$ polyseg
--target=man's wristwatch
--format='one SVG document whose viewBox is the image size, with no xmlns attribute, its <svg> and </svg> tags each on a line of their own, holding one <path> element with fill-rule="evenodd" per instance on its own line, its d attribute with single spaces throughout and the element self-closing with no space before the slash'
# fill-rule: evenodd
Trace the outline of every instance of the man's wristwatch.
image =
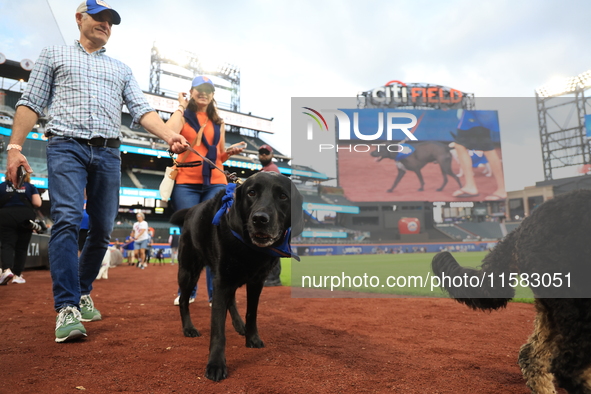
<svg viewBox="0 0 591 394">
<path fill-rule="evenodd" d="M 15 144 L 8 144 L 6 148 L 6 150 L 7 152 L 12 149 L 15 149 L 19 151 L 20 152 L 22 152 L 22 146 Z"/>
</svg>

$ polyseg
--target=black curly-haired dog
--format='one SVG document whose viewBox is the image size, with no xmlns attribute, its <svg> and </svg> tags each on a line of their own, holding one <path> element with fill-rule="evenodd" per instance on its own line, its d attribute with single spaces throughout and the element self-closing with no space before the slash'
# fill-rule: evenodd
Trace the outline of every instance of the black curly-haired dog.
<svg viewBox="0 0 591 394">
<path fill-rule="evenodd" d="M 376 157 L 378 162 L 386 158 L 394 160 L 398 169 L 398 174 L 392 186 L 387 192 L 392 192 L 403 178 L 407 171 L 412 171 L 416 173 L 420 183 L 420 187 L 418 191 L 424 191 L 424 182 L 421 171 L 424 166 L 431 162 L 436 162 L 439 164 L 443 178 L 443 184 L 436 191 L 442 191 L 448 182 L 447 177 L 448 175 L 454 179 L 458 184 L 461 189 L 462 185 L 459 179 L 452 170 L 452 156 L 448 145 L 435 141 L 425 141 L 411 145 L 416 149 L 409 156 L 399 159 L 399 152 L 391 152 L 386 149 L 377 149 L 371 152 L 371 157 Z"/>
<path fill-rule="evenodd" d="M 433 271 L 443 282 L 442 287 L 455 299 L 474 309 L 491 310 L 504 307 L 514 295 L 514 289 L 509 284 L 519 279 L 523 285 L 529 285 L 535 296 L 536 315 L 533 334 L 520 350 L 518 361 L 528 387 L 535 393 L 555 393 L 554 381 L 569 393 L 591 393 L 591 190 L 578 190 L 557 196 L 541 205 L 485 257 L 479 269 L 462 268 L 449 252 L 438 253 L 432 260 Z M 445 282 L 445 277 L 465 277 L 468 284 L 472 279 L 474 287 L 452 282 Z M 504 286 L 500 285 L 504 276 Z M 491 287 L 491 277 L 494 281 Z"/>
<path fill-rule="evenodd" d="M 279 263 L 279 257 L 289 252 L 289 237 L 299 235 L 303 229 L 302 197 L 289 178 L 279 174 L 268 172 L 261 172 L 250 177 L 235 190 L 233 204 L 229 209 L 223 208 L 223 202 L 231 193 L 220 192 L 213 198 L 186 210 L 180 210 L 171 217 L 171 222 L 183 226 L 178 253 L 179 266 L 178 279 L 180 291 L 179 305 L 184 335 L 188 337 L 200 336 L 199 332 L 192 323 L 189 310 L 189 297 L 199 278 L 202 270 L 207 264 L 214 275 L 213 303 L 211 313 L 211 328 L 210 351 L 205 377 L 218 382 L 227 377 L 225 350 L 225 324 L 228 310 L 230 314 L 233 326 L 238 333 L 246 337 L 246 347 L 261 348 L 265 346 L 259 335 L 257 325 L 257 309 L 264 282 L 272 268 Z M 247 298 L 246 325 L 239 315 L 236 306 L 235 291 L 246 283 Z M 218 226 L 212 223 L 218 211 L 221 216 Z"/>
</svg>

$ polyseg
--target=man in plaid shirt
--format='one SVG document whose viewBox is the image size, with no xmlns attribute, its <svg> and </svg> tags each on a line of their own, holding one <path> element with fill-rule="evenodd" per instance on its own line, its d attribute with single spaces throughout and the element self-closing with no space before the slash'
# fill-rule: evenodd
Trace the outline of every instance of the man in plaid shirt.
<svg viewBox="0 0 591 394">
<path fill-rule="evenodd" d="M 51 215 L 54 221 L 49 246 L 50 267 L 53 284 L 54 306 L 58 314 L 56 321 L 56 343 L 86 337 L 86 330 L 81 322 L 101 320 L 102 316 L 95 307 L 90 295 L 92 284 L 98 273 L 109 242 L 118 208 L 121 172 L 120 145 L 121 110 L 125 103 L 133 118 L 132 128 L 139 124 L 168 143 L 173 152 L 181 154 L 187 144 L 185 138 L 168 129 L 147 102 L 129 67 L 122 63 L 105 55 L 105 45 L 110 37 L 112 25 L 118 25 L 121 19 L 118 13 L 102 0 L 86 0 L 76 10 L 76 19 L 81 38 L 72 46 L 52 46 L 44 49 L 32 72 L 26 89 L 18 103 L 10 143 L 7 148 L 7 179 L 16 180 L 17 167 L 23 165 L 28 172 L 33 172 L 26 159 L 21 153 L 22 145 L 46 107 L 49 120 L 46 128 L 49 193 L 51 200 Z M 87 195 L 87 212 L 89 216 L 89 233 L 80 257 L 77 256 L 77 238 L 83 212 L 85 188 Z"/>
</svg>

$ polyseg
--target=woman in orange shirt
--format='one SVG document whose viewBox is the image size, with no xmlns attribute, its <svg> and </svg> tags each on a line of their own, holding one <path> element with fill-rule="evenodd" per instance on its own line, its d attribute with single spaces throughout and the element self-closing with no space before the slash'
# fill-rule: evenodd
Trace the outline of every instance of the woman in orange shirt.
<svg viewBox="0 0 591 394">
<path fill-rule="evenodd" d="M 185 93 L 179 93 L 179 107 L 171 116 L 166 124 L 172 130 L 183 135 L 195 150 L 222 168 L 224 162 L 231 156 L 241 152 L 245 149 L 233 146 L 225 150 L 225 124 L 218 114 L 214 98 L 215 86 L 209 78 L 203 76 L 199 76 L 193 79 L 188 101 Z M 179 167 L 174 188 L 171 197 L 172 207 L 176 210 L 188 208 L 214 197 L 220 190 L 224 190 L 227 184 L 225 174 L 217 170 L 192 152 L 187 151 L 179 155 L 178 162 L 204 161 L 201 166 L 193 167 Z M 207 275 L 208 292 L 210 304 L 213 290 L 213 285 L 209 267 L 206 268 Z M 194 301 L 196 290 L 191 296 L 190 302 Z M 174 303 L 178 305 L 178 296 Z"/>
</svg>

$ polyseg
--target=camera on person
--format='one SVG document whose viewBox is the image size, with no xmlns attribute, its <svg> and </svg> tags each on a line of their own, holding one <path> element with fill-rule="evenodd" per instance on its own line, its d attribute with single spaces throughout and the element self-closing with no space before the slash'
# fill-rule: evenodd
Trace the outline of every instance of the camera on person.
<svg viewBox="0 0 591 394">
<path fill-rule="evenodd" d="M 34 219 L 36 220 L 29 220 L 30 225 L 30 229 L 34 231 L 39 234 L 43 234 L 47 231 L 47 227 L 44 221 L 39 219 Z"/>
</svg>

